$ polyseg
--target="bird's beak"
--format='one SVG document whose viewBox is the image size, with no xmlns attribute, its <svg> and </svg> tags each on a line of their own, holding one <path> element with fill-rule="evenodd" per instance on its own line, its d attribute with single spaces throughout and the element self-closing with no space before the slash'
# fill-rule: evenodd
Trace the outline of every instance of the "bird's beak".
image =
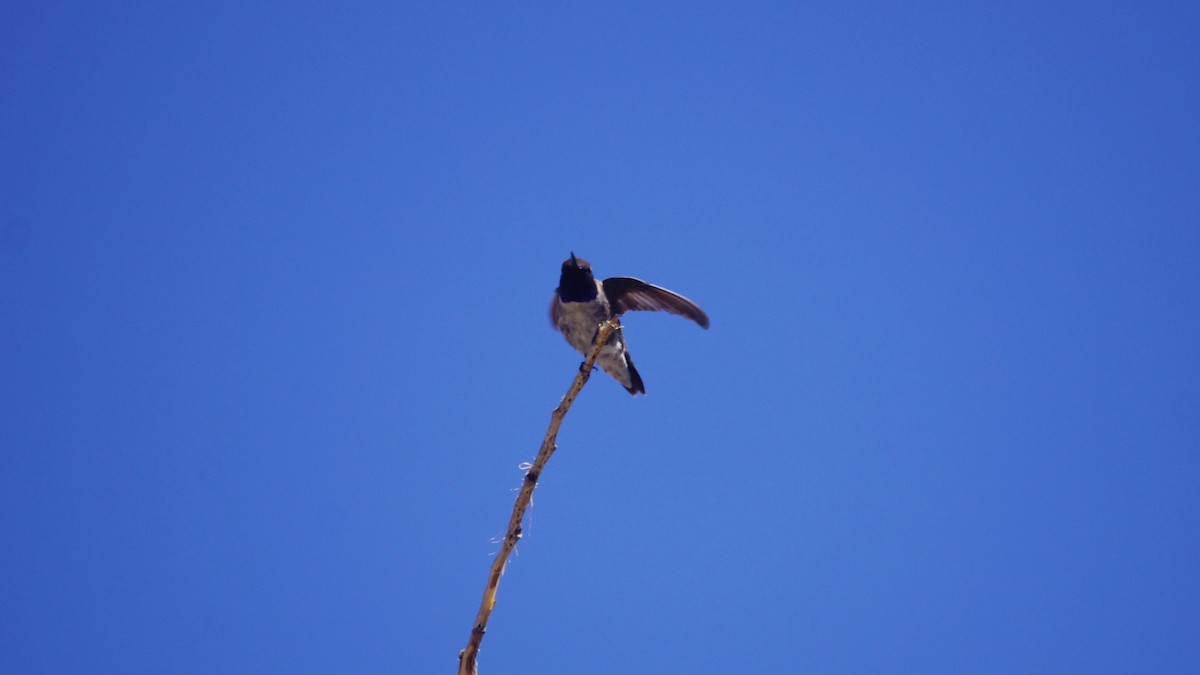
<svg viewBox="0 0 1200 675">
<path fill-rule="evenodd" d="M 571 251 L 571 258 L 572 264 L 575 268 L 579 267 L 578 263 L 577 263 L 575 254 Z"/>
</svg>

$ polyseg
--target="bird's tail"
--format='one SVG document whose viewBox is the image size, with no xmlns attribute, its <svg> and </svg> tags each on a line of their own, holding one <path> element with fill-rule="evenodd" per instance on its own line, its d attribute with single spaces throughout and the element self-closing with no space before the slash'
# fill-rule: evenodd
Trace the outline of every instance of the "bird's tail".
<svg viewBox="0 0 1200 675">
<path fill-rule="evenodd" d="M 630 384 L 625 387 L 631 394 L 635 396 L 639 393 L 645 394 L 646 392 L 643 382 L 640 375 L 636 369 L 628 352 L 625 352 L 625 359 L 630 379 Z"/>
</svg>

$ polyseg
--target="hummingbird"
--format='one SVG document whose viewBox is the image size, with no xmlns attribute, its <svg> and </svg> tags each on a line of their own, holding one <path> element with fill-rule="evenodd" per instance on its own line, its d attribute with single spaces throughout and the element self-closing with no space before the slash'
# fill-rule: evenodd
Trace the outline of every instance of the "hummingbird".
<svg viewBox="0 0 1200 675">
<path fill-rule="evenodd" d="M 611 318 L 632 310 L 661 310 L 690 319 L 707 330 L 710 321 L 703 310 L 692 301 L 667 289 L 630 277 L 613 277 L 597 282 L 589 262 L 572 254 L 562 264 L 559 285 L 551 301 L 550 314 L 552 323 L 564 336 L 570 345 L 586 356 L 591 350 L 600 325 Z M 617 381 L 632 395 L 645 394 L 644 384 L 628 352 L 622 330 L 618 328 L 609 337 L 595 363 Z"/>
</svg>

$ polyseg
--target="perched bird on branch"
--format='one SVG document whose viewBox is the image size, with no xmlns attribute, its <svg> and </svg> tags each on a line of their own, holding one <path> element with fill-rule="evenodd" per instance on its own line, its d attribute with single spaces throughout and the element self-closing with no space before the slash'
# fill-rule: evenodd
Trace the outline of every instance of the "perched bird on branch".
<svg viewBox="0 0 1200 675">
<path fill-rule="evenodd" d="M 707 330 L 710 321 L 704 311 L 692 301 L 667 289 L 630 277 L 614 277 L 599 281 L 594 278 L 590 263 L 572 254 L 562 265 L 559 284 L 550 306 L 551 322 L 564 336 L 569 344 L 582 354 L 587 355 L 591 348 L 599 326 L 604 322 L 627 311 L 646 310 L 660 310 L 688 318 Z M 595 363 L 634 395 L 645 392 L 644 384 L 631 359 L 621 329 L 617 329 L 609 338 Z"/>
</svg>

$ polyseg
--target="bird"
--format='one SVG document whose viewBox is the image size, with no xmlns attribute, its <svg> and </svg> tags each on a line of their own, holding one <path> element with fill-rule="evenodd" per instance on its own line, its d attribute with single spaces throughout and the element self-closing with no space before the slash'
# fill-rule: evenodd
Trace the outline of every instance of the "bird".
<svg viewBox="0 0 1200 675">
<path fill-rule="evenodd" d="M 601 324 L 628 311 L 645 310 L 660 310 L 690 319 L 706 330 L 709 326 L 709 319 L 703 310 L 692 301 L 674 292 L 632 277 L 613 277 L 600 281 L 595 280 L 590 263 L 572 253 L 562 264 L 559 284 L 551 300 L 550 309 L 551 322 L 573 348 L 585 356 L 590 352 Z M 622 330 L 618 328 L 611 334 L 595 363 L 634 396 L 646 393 L 644 384 L 630 357 Z"/>
</svg>

